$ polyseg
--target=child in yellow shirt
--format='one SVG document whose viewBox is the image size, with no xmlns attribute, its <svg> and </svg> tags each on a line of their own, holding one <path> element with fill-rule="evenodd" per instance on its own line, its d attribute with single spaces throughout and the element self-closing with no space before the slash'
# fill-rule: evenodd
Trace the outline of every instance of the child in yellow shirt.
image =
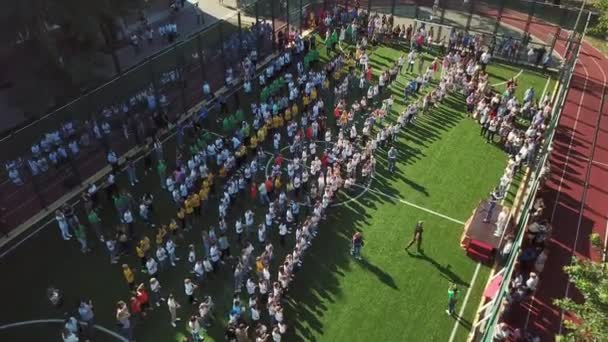
<svg viewBox="0 0 608 342">
<path fill-rule="evenodd" d="M 167 226 L 163 224 L 164 225 L 160 225 L 157 232 L 155 241 L 157 245 L 162 245 L 164 242 L 164 237 L 166 236 L 167 232 Z"/>
<path fill-rule="evenodd" d="M 257 135 L 253 135 L 250 139 L 250 143 L 249 147 L 251 150 L 255 150 L 257 147 L 258 143 L 258 139 Z"/>
<path fill-rule="evenodd" d="M 284 125 L 285 121 L 282 115 L 280 114 L 278 115 L 277 116 L 278 128 L 282 128 Z"/>
<path fill-rule="evenodd" d="M 292 116 L 291 110 L 288 106 L 288 108 L 286 108 L 284 116 L 285 116 L 285 120 L 289 122 L 290 120 L 291 122 Z"/>
<path fill-rule="evenodd" d="M 275 130 L 276 129 L 280 128 L 280 124 L 279 119 L 280 121 L 280 115 L 277 115 L 272 118 L 272 126 Z"/>
<path fill-rule="evenodd" d="M 209 187 L 207 186 L 203 186 L 199 192 L 199 196 L 201 200 L 201 206 L 203 205 L 205 201 L 207 201 L 209 193 Z"/>
<path fill-rule="evenodd" d="M 293 116 L 295 119 L 298 115 L 299 109 L 297 104 L 295 103 L 294 103 L 291 110 Z"/>
<path fill-rule="evenodd" d="M 196 192 L 191 195 L 191 201 L 194 212 L 196 215 L 201 216 L 201 200 L 198 194 Z"/>
<path fill-rule="evenodd" d="M 170 231 L 172 236 L 175 237 L 178 233 L 178 224 L 175 219 L 171 219 L 169 226 L 169 231 Z"/>
<path fill-rule="evenodd" d="M 123 275 L 128 285 L 130 290 L 133 291 L 135 290 L 135 278 L 134 273 L 130 267 L 126 264 L 123 264 L 122 267 Z"/>
<path fill-rule="evenodd" d="M 225 178 L 227 176 L 227 172 L 224 166 L 222 166 L 219 171 L 219 175 L 221 178 Z"/>
</svg>

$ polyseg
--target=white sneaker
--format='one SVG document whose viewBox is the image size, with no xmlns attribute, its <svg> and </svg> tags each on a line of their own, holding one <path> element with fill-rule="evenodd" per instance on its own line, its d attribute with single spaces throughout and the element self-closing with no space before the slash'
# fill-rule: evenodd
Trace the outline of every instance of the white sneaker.
<svg viewBox="0 0 608 342">
<path fill-rule="evenodd" d="M 176 328 L 176 323 L 174 322 L 169 323 L 173 326 L 172 327 Z"/>
<path fill-rule="evenodd" d="M 450 311 L 446 309 L 446 311 L 445 312 L 449 315 L 451 315 Z"/>
</svg>

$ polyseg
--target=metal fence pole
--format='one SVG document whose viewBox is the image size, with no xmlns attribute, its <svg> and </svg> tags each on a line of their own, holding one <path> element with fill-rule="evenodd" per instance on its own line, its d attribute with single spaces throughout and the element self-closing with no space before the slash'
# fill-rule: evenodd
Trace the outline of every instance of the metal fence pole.
<svg viewBox="0 0 608 342">
<path fill-rule="evenodd" d="M 237 13 L 238 30 L 239 40 L 239 59 L 241 59 L 243 55 L 244 57 L 243 44 L 242 23 L 241 18 L 241 13 L 239 10 Z"/>
<path fill-rule="evenodd" d="M 524 33 L 529 33 L 529 28 L 531 24 L 531 22 L 535 12 L 536 3 L 535 1 L 531 1 L 530 3 L 530 7 L 526 24 L 524 31 Z"/>
<path fill-rule="evenodd" d="M 188 108 L 186 97 L 187 82 L 183 75 L 185 68 L 185 58 L 183 54 L 184 50 L 183 47 L 180 55 L 178 48 L 180 46 L 176 44 L 176 68 L 178 72 L 178 84 L 180 88 L 180 92 L 182 105 L 182 115 L 186 115 Z M 181 115 L 176 116 L 176 123 L 181 116 Z M 184 44 L 180 45 L 183 46 Z"/>
<path fill-rule="evenodd" d="M 286 0 L 286 11 L 287 31 L 287 35 L 289 35 L 290 29 L 290 11 L 289 0 Z"/>
<path fill-rule="evenodd" d="M 413 32 L 411 33 L 417 32 L 417 20 L 419 16 L 419 8 L 418 1 L 415 1 L 415 4 L 414 17 L 416 20 L 414 22 L 413 28 Z"/>
<path fill-rule="evenodd" d="M 559 25 L 556 31 L 554 38 L 551 43 L 551 46 L 549 52 L 549 56 L 551 56 L 554 50 L 557 41 L 561 33 L 562 27 L 563 27 L 565 23 L 564 22 L 567 16 L 567 13 L 568 9 L 563 7 L 561 17 L 560 15 Z"/>
<path fill-rule="evenodd" d="M 496 37 L 502 18 L 505 6 L 505 1 L 508 1 L 506 0 L 502 0 L 500 4 L 498 15 L 497 17 L 495 26 L 493 32 L 493 36 Z"/>
<path fill-rule="evenodd" d="M 474 2 L 476 1 L 469 1 L 469 12 L 465 28 L 466 32 L 469 32 L 473 14 L 474 12 Z"/>
<path fill-rule="evenodd" d="M 395 15 L 396 1 L 397 0 L 392 0 L 391 11 L 391 15 L 393 16 Z"/>
<path fill-rule="evenodd" d="M 300 20 L 299 31 L 302 32 L 303 30 L 303 23 L 305 19 L 304 20 L 303 11 L 303 0 L 299 0 L 299 14 Z"/>
<path fill-rule="evenodd" d="M 204 56 L 204 52 L 202 48 L 201 37 L 200 38 L 201 33 L 196 35 L 197 47 L 198 59 L 200 66 L 201 71 L 201 75 L 203 82 L 205 79 L 205 75 Z"/>
<path fill-rule="evenodd" d="M 442 25 L 444 24 L 445 14 L 445 8 L 442 7 L 441 9 L 440 24 Z M 437 31 L 437 36 L 440 37 L 441 37 L 442 29 L 443 31 L 443 26 L 439 26 L 438 30 Z"/>
<path fill-rule="evenodd" d="M 256 32 L 256 49 L 260 54 L 261 46 L 261 37 L 259 33 L 260 26 L 259 13 L 259 1 L 256 1 L 254 5 L 255 17 L 255 21 L 258 32 Z"/>
<path fill-rule="evenodd" d="M 160 103 L 159 98 L 160 98 L 159 93 L 159 89 L 157 80 L 155 76 L 155 72 L 153 64 L 154 64 L 151 59 L 149 59 L 144 63 L 147 63 L 149 67 L 150 77 L 151 75 L 151 81 L 153 88 L 154 95 L 156 104 L 156 107 L 158 107 Z"/>
<path fill-rule="evenodd" d="M 271 9 L 272 29 L 272 46 L 273 50 L 276 49 L 276 40 L 275 21 L 275 5 L 276 1 L 274 0 L 268 0 L 270 1 Z"/>
<path fill-rule="evenodd" d="M 371 14 L 372 4 L 372 0 L 368 0 L 368 15 Z"/>
<path fill-rule="evenodd" d="M 221 75 L 222 75 L 222 79 L 224 78 L 226 70 L 226 56 L 224 46 L 224 40 L 222 26 L 223 20 L 221 20 L 216 24 L 218 24 L 218 28 L 220 40 L 220 48 L 221 53 L 222 67 L 223 67 Z"/>
</svg>

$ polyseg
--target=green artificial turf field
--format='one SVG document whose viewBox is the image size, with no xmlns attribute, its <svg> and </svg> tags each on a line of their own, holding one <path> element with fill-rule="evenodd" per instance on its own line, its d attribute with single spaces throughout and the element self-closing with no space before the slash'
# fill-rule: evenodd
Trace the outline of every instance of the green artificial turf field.
<svg viewBox="0 0 608 342">
<path fill-rule="evenodd" d="M 459 244 L 463 224 L 479 201 L 496 185 L 506 163 L 506 154 L 497 146 L 487 143 L 480 137 L 478 124 L 465 116 L 463 97 L 455 95 L 447 98 L 440 107 L 421 117 L 401 134 L 397 144 L 399 152 L 397 171 L 392 176 L 386 172 L 386 150 L 377 151 L 378 171 L 368 190 L 363 192 L 361 187 L 350 196 L 341 195 L 342 204 L 331 209 L 304 261 L 303 269 L 297 273 L 286 304 L 289 329 L 285 341 L 448 341 L 453 333 L 455 341 L 465 341 L 489 272 L 485 266 L 479 266 L 465 255 Z M 0 313 L 0 325 L 39 319 L 61 319 L 79 297 L 93 298 L 98 325 L 115 331 L 114 306 L 118 300 L 128 300 L 130 295 L 121 273 L 120 263 L 126 262 L 139 269 L 139 261 L 134 256 L 123 257 L 118 265 L 110 265 L 107 253 L 98 243 L 92 243 L 93 252 L 87 255 L 80 253 L 77 242 L 61 240 L 56 223 L 52 222 L 3 258 L 0 268 L 4 310 Z M 232 271 L 223 270 L 207 279 L 201 287 L 199 295 L 211 295 L 216 303 L 216 320 L 206 335 L 206 340 L 221 341 L 233 293 Z M 181 341 L 187 333 L 183 322 L 173 329 L 169 324 L 169 314 L 165 306 L 155 310 L 136 326 L 137 341 Z M 140 184 L 130 190 L 137 199 L 147 190 L 155 194 L 155 221 L 165 223 L 175 215 L 175 208 L 167 192 L 160 190 L 156 173 L 146 175 L 139 169 Z M 41 323 L 0 330 L 0 341 L 60 341 L 60 325 L 56 323 Z M 159 278 L 166 294 L 171 290 L 183 306 L 179 315 L 184 319 L 192 312 L 183 293 L 183 279 L 189 276 L 187 262 L 181 261 L 176 268 L 161 274 Z M 217 224 L 217 200 L 212 198 L 202 220 L 195 221 L 195 232 L 186 233 L 186 240 L 178 242 L 178 255 L 185 259 L 187 244 L 192 243 L 201 251 L 200 229 Z M 383 46 L 375 49 L 370 58 L 375 70 L 384 69 L 402 53 L 393 47 Z M 418 220 L 425 220 L 424 253 L 406 252 L 404 248 Z M 540 94 L 547 80 L 541 75 L 524 69 L 519 78 L 519 94 L 531 83 Z M 457 309 L 458 319 L 446 315 L 447 289 L 451 282 L 458 284 L 461 292 Z M 349 254 L 351 236 L 355 230 L 362 230 L 366 240 L 362 261 L 354 260 Z M 503 82 L 519 72 L 520 68 L 495 64 L 488 69 L 493 83 Z M 61 311 L 51 308 L 46 298 L 46 289 L 50 284 L 64 291 L 66 301 Z M 410 75 L 402 75 L 392 87 L 396 99 L 390 121 L 405 108 L 399 95 Z M 106 229 L 110 229 L 118 220 L 111 204 L 104 199 L 101 214 Z M 241 196 L 229 213 L 229 231 L 233 233 L 234 213 L 253 205 L 247 196 Z M 164 150 L 170 166 L 175 161 L 175 142 L 170 138 Z M 286 249 L 279 246 L 275 229 L 270 235 L 280 261 Z M 115 341 L 113 337 L 98 330 L 95 341 Z M 154 233 L 139 222 L 137 230 L 154 240 Z M 253 96 L 241 94 L 241 103 L 248 105 Z M 332 94 L 325 92 L 327 106 L 331 108 Z M 127 187 L 126 176 L 121 174 L 119 181 L 122 187 Z M 144 273 L 137 273 L 137 281 L 148 281 Z M 262 219 L 263 211 L 256 210 L 256 223 Z M 235 241 L 231 235 L 232 251 L 236 252 Z M 292 236 L 287 245 L 290 251 L 293 244 Z"/>
</svg>

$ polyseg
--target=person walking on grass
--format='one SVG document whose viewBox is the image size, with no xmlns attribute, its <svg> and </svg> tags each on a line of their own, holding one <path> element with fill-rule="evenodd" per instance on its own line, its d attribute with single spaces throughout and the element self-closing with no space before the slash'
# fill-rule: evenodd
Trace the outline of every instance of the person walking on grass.
<svg viewBox="0 0 608 342">
<path fill-rule="evenodd" d="M 388 170 L 390 173 L 394 173 L 397 155 L 397 152 L 394 146 L 391 146 L 388 152 Z"/>
<path fill-rule="evenodd" d="M 448 293 L 448 307 L 446 311 L 447 315 L 453 315 L 455 312 L 455 308 L 457 301 L 458 297 L 458 293 L 459 291 L 457 286 L 453 283 L 449 286 Z"/>
<path fill-rule="evenodd" d="M 155 277 L 151 278 L 149 282 L 150 290 L 150 299 L 151 305 L 155 305 L 156 307 L 160 307 L 162 302 L 166 300 L 162 297 L 161 290 L 162 287 L 160 283 Z"/>
<path fill-rule="evenodd" d="M 202 341 L 202 339 L 200 335 L 201 327 L 199 321 L 199 317 L 196 315 L 192 315 L 188 323 L 188 330 L 190 331 L 193 341 L 194 342 L 198 342 Z"/>
<path fill-rule="evenodd" d="M 361 249 L 364 245 L 364 240 L 361 232 L 357 232 L 353 235 L 352 240 L 352 251 L 351 253 L 356 259 L 361 260 Z"/>
<path fill-rule="evenodd" d="M 167 299 L 167 303 L 170 314 L 170 322 L 171 326 L 176 327 L 176 321 L 180 321 L 182 319 L 178 317 L 177 316 L 177 309 L 181 308 L 181 306 L 175 299 L 173 295 L 174 294 L 169 294 L 168 298 Z"/>
<path fill-rule="evenodd" d="M 187 277 L 184 281 L 184 290 L 190 304 L 194 304 L 198 303 L 198 301 L 195 297 L 194 291 L 199 287 L 195 284 L 188 278 Z"/>
<path fill-rule="evenodd" d="M 96 235 L 100 242 L 105 242 L 105 239 L 103 233 L 103 229 L 101 225 L 101 220 L 99 216 L 95 210 L 92 210 L 88 213 L 87 218 L 88 220 L 90 225 L 93 229 Z"/>
<path fill-rule="evenodd" d="M 84 324 L 83 331 L 87 339 L 87 340 L 91 338 L 93 333 L 95 321 L 95 316 L 93 310 L 93 305 L 91 300 L 86 300 L 82 299 L 79 304 L 78 309 L 78 313 L 80 318 L 80 322 Z"/>
<path fill-rule="evenodd" d="M 157 167 L 156 167 L 158 175 L 159 175 L 161 188 L 164 189 L 166 188 L 165 182 L 167 178 L 167 174 L 166 173 L 167 169 L 166 165 L 162 159 L 161 158 L 158 162 Z"/>
<path fill-rule="evenodd" d="M 55 214 L 55 218 L 58 223 L 60 231 L 61 231 L 62 237 L 66 241 L 71 239 L 72 236 L 69 231 L 69 225 L 65 216 L 60 210 L 56 210 Z"/>
<path fill-rule="evenodd" d="M 121 331 L 122 335 L 130 341 L 133 341 L 133 331 L 131 319 L 131 314 L 129 311 L 128 305 L 123 301 L 119 301 L 117 304 L 116 317 L 117 323 Z"/>
<path fill-rule="evenodd" d="M 74 230 L 74 234 L 81 246 L 81 251 L 84 255 L 92 250 L 88 247 L 88 244 L 86 234 L 86 227 L 82 224 L 78 224 L 77 228 Z"/>
<path fill-rule="evenodd" d="M 416 225 L 414 230 L 414 234 L 412 239 L 408 244 L 405 249 L 406 249 L 406 252 L 416 241 L 417 245 L 417 251 L 419 252 L 421 251 L 421 247 L 424 228 L 423 227 L 423 221 L 418 221 Z"/>
</svg>

